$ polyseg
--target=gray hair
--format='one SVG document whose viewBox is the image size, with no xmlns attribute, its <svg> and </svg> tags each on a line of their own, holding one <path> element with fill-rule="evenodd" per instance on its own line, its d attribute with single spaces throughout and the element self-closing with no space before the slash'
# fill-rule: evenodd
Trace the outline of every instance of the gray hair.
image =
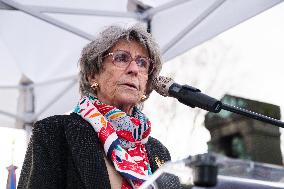
<svg viewBox="0 0 284 189">
<path fill-rule="evenodd" d="M 94 76 L 102 71 L 103 67 L 103 58 L 108 52 L 119 40 L 124 39 L 131 41 L 135 41 L 139 43 L 147 49 L 150 57 L 148 57 L 152 59 L 154 65 L 154 69 L 152 73 L 148 76 L 148 80 L 146 90 L 146 96 L 148 97 L 153 90 L 152 84 L 154 78 L 158 76 L 162 66 L 162 63 L 160 51 L 158 45 L 154 40 L 151 34 L 147 32 L 146 28 L 141 24 L 136 24 L 130 27 L 126 28 L 118 26 L 113 25 L 108 27 L 99 34 L 97 38 L 83 48 L 79 64 L 80 64 L 80 74 L 79 72 L 80 80 L 80 91 L 81 95 L 96 95 L 96 92 L 92 88 L 89 79 L 94 77 Z"/>
</svg>

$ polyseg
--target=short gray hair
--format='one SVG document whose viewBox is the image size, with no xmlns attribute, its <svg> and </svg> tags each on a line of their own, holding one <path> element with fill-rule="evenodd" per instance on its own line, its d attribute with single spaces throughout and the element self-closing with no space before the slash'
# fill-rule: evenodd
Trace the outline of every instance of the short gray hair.
<svg viewBox="0 0 284 189">
<path fill-rule="evenodd" d="M 99 34 L 97 38 L 83 48 L 80 60 L 79 62 L 80 66 L 80 74 L 79 72 L 80 80 L 80 91 L 81 95 L 96 95 L 96 92 L 92 88 L 90 83 L 89 78 L 93 78 L 94 76 L 102 71 L 103 67 L 102 62 L 103 62 L 103 58 L 108 52 L 118 41 L 122 39 L 131 40 L 138 42 L 148 50 L 149 56 L 152 60 L 154 65 L 154 69 L 152 73 L 148 76 L 148 80 L 146 90 L 146 96 L 148 97 L 153 90 L 152 84 L 154 78 L 158 76 L 162 66 L 162 61 L 160 51 L 158 45 L 154 40 L 151 34 L 147 32 L 146 28 L 140 23 L 132 26 L 123 28 L 124 27 L 114 25 L 108 27 Z"/>
</svg>

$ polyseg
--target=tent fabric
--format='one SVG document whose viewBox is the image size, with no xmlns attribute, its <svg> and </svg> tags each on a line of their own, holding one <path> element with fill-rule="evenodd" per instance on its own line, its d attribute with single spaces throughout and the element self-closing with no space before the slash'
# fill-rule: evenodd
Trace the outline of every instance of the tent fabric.
<svg viewBox="0 0 284 189">
<path fill-rule="evenodd" d="M 22 128 L 22 124 L 54 114 L 61 114 L 70 110 L 79 98 L 77 77 L 79 56 L 82 48 L 105 27 L 111 24 L 130 25 L 137 22 L 143 22 L 148 25 L 152 33 L 161 47 L 165 62 L 177 56 L 228 29 L 265 10 L 283 1 L 281 0 L 252 0 L 248 1 L 242 0 L 237 1 L 231 0 L 209 0 L 205 1 L 195 0 L 164 1 L 160 0 L 153 1 L 119 0 L 95 1 L 87 0 L 79 1 L 16 0 L 0 0 L 0 88 L 0 126 L 15 127 Z M 16 120 L 20 124 L 15 124 L 15 117 L 6 115 L 8 114 L 20 117 L 24 120 Z M 27 81 L 22 79 L 27 77 Z"/>
</svg>

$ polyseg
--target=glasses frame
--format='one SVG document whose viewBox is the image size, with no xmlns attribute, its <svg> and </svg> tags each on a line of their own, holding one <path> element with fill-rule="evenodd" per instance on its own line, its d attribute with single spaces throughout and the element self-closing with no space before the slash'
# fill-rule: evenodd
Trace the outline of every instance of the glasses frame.
<svg viewBox="0 0 284 189">
<path fill-rule="evenodd" d="M 108 56 L 112 56 L 112 63 L 116 66 L 121 68 L 125 68 L 125 69 L 130 65 L 132 61 L 136 61 L 135 62 L 137 65 L 139 67 L 136 60 L 140 57 L 140 58 L 144 58 L 148 60 L 149 60 L 149 65 L 150 63 L 149 68 L 147 74 L 149 75 L 153 72 L 155 67 L 152 59 L 148 57 L 139 55 L 137 55 L 133 58 L 130 52 L 125 50 L 118 50 L 120 49 L 116 50 L 107 54 L 106 57 Z M 129 54 L 130 59 L 131 58 L 129 62 L 125 67 L 119 66 L 119 65 L 115 63 L 114 55 L 116 51 L 121 51 L 126 53 Z M 146 74 L 147 73 L 141 72 L 138 73 Z"/>
</svg>

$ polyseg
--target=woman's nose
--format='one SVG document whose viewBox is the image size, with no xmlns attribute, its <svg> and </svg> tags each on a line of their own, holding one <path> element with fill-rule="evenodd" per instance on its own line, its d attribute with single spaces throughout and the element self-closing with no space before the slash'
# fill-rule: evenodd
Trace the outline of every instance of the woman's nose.
<svg viewBox="0 0 284 189">
<path fill-rule="evenodd" d="M 139 68 L 135 60 L 132 60 L 129 64 L 129 66 L 127 68 L 127 73 L 129 73 L 138 74 L 139 72 Z"/>
</svg>

